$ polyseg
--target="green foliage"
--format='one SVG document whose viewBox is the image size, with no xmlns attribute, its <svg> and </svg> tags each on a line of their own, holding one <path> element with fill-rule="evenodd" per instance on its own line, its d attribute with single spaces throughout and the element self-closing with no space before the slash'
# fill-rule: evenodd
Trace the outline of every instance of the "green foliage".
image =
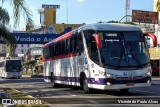
<svg viewBox="0 0 160 107">
<path fill-rule="evenodd" d="M 23 0 L 1 0 L 3 5 L 5 2 L 9 2 L 9 4 L 13 6 L 13 16 L 15 28 L 18 24 L 19 25 L 20 18 L 23 14 L 23 18 L 24 17 L 26 21 L 26 25 L 29 25 L 27 24 L 31 25 L 32 24 L 33 25 L 32 15 L 30 11 L 25 4 L 27 3 Z"/>
<path fill-rule="evenodd" d="M 38 61 L 36 60 L 28 60 L 24 61 L 24 64 L 29 65 L 36 65 L 34 64 Z"/>
<path fill-rule="evenodd" d="M 32 17 L 31 19 L 32 15 L 31 12 L 29 10 L 26 6 L 25 4 L 27 3 L 23 0 L 1 0 L 2 4 L 2 5 L 7 2 L 9 2 L 9 4 L 13 6 L 13 15 L 14 23 L 14 27 L 18 26 L 20 21 L 20 17 L 22 16 L 24 17 L 26 21 L 26 25 L 29 26 L 33 26 L 34 23 L 33 22 Z M 5 9 L 0 6 L 0 40 L 5 41 L 7 45 L 8 45 L 10 50 L 9 51 L 10 56 L 14 56 L 16 47 L 16 41 L 10 33 L 6 28 L 6 25 L 9 24 L 10 18 L 10 17 L 6 9 Z"/>
<path fill-rule="evenodd" d="M 127 24 L 136 25 L 135 23 L 131 22 L 122 22 L 123 24 Z"/>
<path fill-rule="evenodd" d="M 158 0 L 156 6 L 158 12 L 160 12 L 160 1 Z"/>
<path fill-rule="evenodd" d="M 1 7 L 0 8 L 0 24 L 4 26 L 9 24 L 10 18 L 8 13 L 7 10 Z"/>
<path fill-rule="evenodd" d="M 115 21 L 111 20 L 113 21 L 109 21 L 106 23 L 119 23 L 119 21 Z"/>
<path fill-rule="evenodd" d="M 2 26 L 1 24 L 0 29 L 0 40 L 4 41 L 9 47 L 10 51 L 9 55 L 10 53 L 10 56 L 14 56 L 16 45 L 16 41 L 14 37 L 12 35 L 5 27 L 6 26 Z"/>
<path fill-rule="evenodd" d="M 119 23 L 126 24 L 137 25 L 135 23 L 131 22 L 122 22 L 111 20 L 113 21 L 104 22 L 100 21 L 97 23 Z"/>
<path fill-rule="evenodd" d="M 100 21 L 97 23 L 105 23 L 101 21 Z"/>
</svg>

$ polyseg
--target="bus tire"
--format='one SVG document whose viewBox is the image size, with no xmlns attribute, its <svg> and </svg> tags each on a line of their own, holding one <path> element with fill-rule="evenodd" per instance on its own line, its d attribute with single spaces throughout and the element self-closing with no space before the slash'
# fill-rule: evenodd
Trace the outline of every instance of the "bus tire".
<svg viewBox="0 0 160 107">
<path fill-rule="evenodd" d="M 51 73 L 51 75 L 50 80 L 53 88 L 57 88 L 58 86 L 57 82 L 56 84 L 55 81 L 53 73 Z"/>
<path fill-rule="evenodd" d="M 88 82 L 86 76 L 84 74 L 83 79 L 83 89 L 86 94 L 88 94 L 92 93 L 92 88 L 91 90 L 88 86 Z"/>
<path fill-rule="evenodd" d="M 125 93 L 129 91 L 128 87 L 127 89 L 120 89 L 121 92 Z"/>
<path fill-rule="evenodd" d="M 20 79 L 20 77 L 17 78 Z"/>
</svg>

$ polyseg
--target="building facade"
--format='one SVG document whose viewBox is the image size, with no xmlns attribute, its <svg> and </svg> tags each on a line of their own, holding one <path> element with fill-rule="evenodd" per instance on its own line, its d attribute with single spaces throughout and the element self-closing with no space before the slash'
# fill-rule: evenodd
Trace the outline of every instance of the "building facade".
<svg viewBox="0 0 160 107">
<path fill-rule="evenodd" d="M 42 56 L 43 52 L 42 47 L 44 46 L 41 44 L 33 44 L 31 45 L 30 46 L 30 50 L 31 60 L 33 60 L 37 59 Z"/>
<path fill-rule="evenodd" d="M 60 6 L 58 5 L 42 5 L 42 8 L 40 9 L 38 9 L 38 13 L 40 14 L 40 18 L 41 32 L 45 33 L 54 34 L 58 34 L 64 31 L 65 28 L 70 27 L 73 29 L 75 29 L 83 25 L 84 24 L 67 24 L 63 23 L 59 24 L 61 23 L 56 23 L 56 10 L 60 8 Z"/>
<path fill-rule="evenodd" d="M 160 47 L 160 13 L 158 17 L 159 23 L 157 24 L 155 24 L 155 34 L 157 37 L 158 43 Z M 153 0 L 153 11 L 156 12 L 157 12 L 157 1 L 159 0 Z"/>
<path fill-rule="evenodd" d="M 20 55 L 20 56 L 23 56 L 25 54 L 30 51 L 30 44 L 17 44 L 16 51 L 15 51 L 15 54 L 18 56 Z M 23 55 L 22 55 L 23 54 Z"/>
</svg>

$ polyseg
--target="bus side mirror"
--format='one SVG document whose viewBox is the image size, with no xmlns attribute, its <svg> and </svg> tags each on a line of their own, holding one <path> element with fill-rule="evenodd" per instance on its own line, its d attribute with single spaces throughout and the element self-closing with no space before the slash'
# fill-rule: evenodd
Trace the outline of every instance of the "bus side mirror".
<svg viewBox="0 0 160 107">
<path fill-rule="evenodd" d="M 153 43 L 154 47 L 157 47 L 157 37 L 152 33 L 145 33 L 144 35 L 152 38 Z"/>
<path fill-rule="evenodd" d="M 97 49 L 101 49 L 102 48 L 102 44 L 100 36 L 98 34 L 94 34 L 94 35 L 96 42 Z"/>
</svg>

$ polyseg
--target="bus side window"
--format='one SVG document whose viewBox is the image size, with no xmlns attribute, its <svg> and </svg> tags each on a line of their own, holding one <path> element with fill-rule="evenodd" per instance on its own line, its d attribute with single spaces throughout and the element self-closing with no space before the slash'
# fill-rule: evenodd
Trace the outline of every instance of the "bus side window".
<svg viewBox="0 0 160 107">
<path fill-rule="evenodd" d="M 52 47 L 53 53 L 52 57 L 53 56 L 54 58 L 55 54 L 55 45 L 54 43 Z"/>
<path fill-rule="evenodd" d="M 46 59 L 49 57 L 49 51 L 48 47 L 45 47 L 43 51 L 43 54 Z"/>
<path fill-rule="evenodd" d="M 84 31 L 84 34 L 85 38 L 88 51 L 89 56 L 91 57 L 91 46 L 92 42 L 91 44 L 92 40 L 91 42 L 92 34 L 96 33 L 95 32 L 94 30 L 86 30 L 88 31 Z"/>
<path fill-rule="evenodd" d="M 76 40 L 75 38 L 76 44 L 76 52 L 80 52 L 84 51 L 83 41 L 82 37 L 83 36 L 79 34 L 77 35 L 76 36 Z"/>
<path fill-rule="evenodd" d="M 94 36 L 91 36 L 91 41 L 92 39 L 91 44 L 91 59 L 96 62 L 99 63 L 98 54 L 96 43 L 95 38 Z"/>
<path fill-rule="evenodd" d="M 56 48 L 57 44 L 54 44 L 54 56 L 57 56 L 57 46 Z"/>
<path fill-rule="evenodd" d="M 66 39 L 65 42 L 65 54 L 68 54 L 68 39 Z"/>
<path fill-rule="evenodd" d="M 65 41 L 62 41 L 61 44 L 61 55 L 64 55 L 65 53 Z"/>
<path fill-rule="evenodd" d="M 58 57 L 59 56 L 62 54 L 62 42 L 59 42 L 58 44 L 59 48 L 57 48 L 59 51 Z"/>
<path fill-rule="evenodd" d="M 70 42 L 69 44 L 70 40 L 71 39 L 67 39 L 66 43 L 67 41 L 66 45 L 67 43 L 67 48 L 66 46 L 67 50 L 67 54 L 71 53 L 70 52 Z"/>
<path fill-rule="evenodd" d="M 49 47 L 50 56 L 48 56 L 52 58 L 53 56 L 53 44 L 49 46 Z"/>
<path fill-rule="evenodd" d="M 69 40 L 69 53 L 73 53 L 74 51 L 74 38 L 72 36 Z"/>
<path fill-rule="evenodd" d="M 57 51 L 57 56 L 61 55 L 60 54 L 61 45 L 59 41 L 57 44 L 57 49 L 56 47 Z"/>
</svg>

